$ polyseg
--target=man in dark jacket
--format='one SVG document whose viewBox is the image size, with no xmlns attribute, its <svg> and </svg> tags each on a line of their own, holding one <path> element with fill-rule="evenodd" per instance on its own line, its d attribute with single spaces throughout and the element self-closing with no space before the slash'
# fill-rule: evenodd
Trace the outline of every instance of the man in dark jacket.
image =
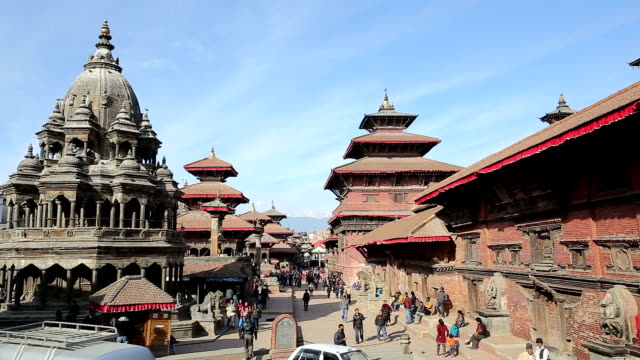
<svg viewBox="0 0 640 360">
<path fill-rule="evenodd" d="M 249 360 L 249 359 L 253 358 L 253 342 L 255 335 L 256 337 L 256 332 L 255 327 L 253 322 L 248 317 L 244 319 L 241 329 L 242 337 L 244 341 L 245 359 Z"/>
<path fill-rule="evenodd" d="M 337 345 L 347 346 L 346 341 L 346 337 L 344 331 L 344 326 L 343 324 L 339 324 L 338 330 L 334 335 L 334 344 Z"/>
<path fill-rule="evenodd" d="M 384 341 L 388 340 L 388 337 L 386 329 L 387 322 L 387 318 L 383 315 L 383 311 L 381 309 L 375 319 L 375 324 L 377 328 L 377 337 L 379 341 L 384 340 Z M 383 336 L 382 340 L 381 336 Z"/>
<path fill-rule="evenodd" d="M 363 322 L 365 318 L 362 313 L 360 313 L 358 308 L 356 308 L 353 317 L 353 326 L 355 333 L 356 344 L 360 344 L 359 343 L 364 341 L 363 332 Z"/>
<path fill-rule="evenodd" d="M 310 295 L 308 291 L 309 290 L 305 290 L 303 297 L 303 299 L 304 311 L 308 311 L 308 307 L 310 299 Z"/>
<path fill-rule="evenodd" d="M 259 300 L 261 304 L 263 310 L 266 309 L 268 298 L 269 300 L 269 291 L 267 286 L 263 286 L 263 287 L 260 293 Z"/>
</svg>

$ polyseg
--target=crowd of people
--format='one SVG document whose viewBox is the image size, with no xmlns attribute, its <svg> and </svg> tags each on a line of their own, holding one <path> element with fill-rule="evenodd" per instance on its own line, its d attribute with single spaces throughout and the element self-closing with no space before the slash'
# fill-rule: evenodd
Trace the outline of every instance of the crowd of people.
<svg viewBox="0 0 640 360">
<path fill-rule="evenodd" d="M 414 291 L 403 293 L 399 291 L 394 294 L 390 305 L 388 300 L 383 300 L 383 304 L 375 317 L 374 322 L 378 341 L 388 341 L 387 327 L 391 322 L 392 313 L 404 309 L 407 324 L 420 323 L 423 318 L 433 316 L 439 317 L 436 327 L 436 356 L 455 357 L 460 354 L 460 343 L 459 339 L 461 329 L 469 325 L 462 310 L 457 311 L 455 321 L 450 327 L 445 324 L 444 318 L 448 317 L 452 307 L 451 300 L 442 286 L 433 301 L 429 296 L 422 300 L 418 299 Z M 347 297 L 345 284 L 340 278 L 340 274 L 335 273 L 328 276 L 325 281 L 328 297 L 337 288 L 336 297 L 341 299 L 339 305 L 342 321 L 348 323 L 348 312 L 351 301 Z M 532 360 L 536 359 L 549 360 L 549 350 L 545 347 L 542 339 L 538 338 L 535 345 L 527 344 L 524 352 L 519 356 L 517 360 Z M 490 336 L 490 332 L 480 317 L 475 317 L 475 329 L 473 333 L 465 343 L 471 350 L 477 350 L 481 340 Z M 351 319 L 356 345 L 364 341 L 364 325 L 366 318 L 357 307 Z M 340 323 L 334 337 L 334 344 L 347 346 L 347 339 L 344 324 Z"/>
</svg>

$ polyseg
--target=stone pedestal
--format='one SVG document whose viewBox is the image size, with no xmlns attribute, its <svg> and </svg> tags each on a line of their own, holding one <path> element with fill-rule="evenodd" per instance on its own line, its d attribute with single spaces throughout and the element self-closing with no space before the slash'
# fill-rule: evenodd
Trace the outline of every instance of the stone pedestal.
<svg viewBox="0 0 640 360">
<path fill-rule="evenodd" d="M 601 341 L 596 340 L 587 342 L 582 345 L 589 350 L 589 355 L 590 360 L 609 360 L 613 359 L 618 360 L 624 360 L 627 352 L 625 345 L 616 341 L 609 341 L 605 340 Z"/>
<path fill-rule="evenodd" d="M 476 312 L 492 335 L 496 335 L 501 334 L 510 335 L 509 317 L 509 313 L 504 311 L 495 310 L 487 309 L 480 309 L 476 311 Z"/>
<path fill-rule="evenodd" d="M 214 336 L 217 328 L 217 321 L 215 320 L 198 320 L 198 324 L 199 323 L 201 328 L 207 335 L 208 336 Z"/>
<path fill-rule="evenodd" d="M 384 299 L 382 297 L 368 296 L 367 299 L 368 308 L 372 311 L 376 311 L 376 312 L 381 309 L 383 302 Z"/>
<path fill-rule="evenodd" d="M 627 344 L 625 347 L 627 352 L 625 360 L 640 360 L 640 345 L 636 344 Z"/>
</svg>

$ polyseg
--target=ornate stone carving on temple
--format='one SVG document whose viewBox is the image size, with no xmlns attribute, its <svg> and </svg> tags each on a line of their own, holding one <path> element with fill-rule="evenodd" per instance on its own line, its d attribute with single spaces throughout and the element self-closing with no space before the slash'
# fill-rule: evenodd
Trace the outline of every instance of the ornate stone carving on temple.
<svg viewBox="0 0 640 360">
<path fill-rule="evenodd" d="M 122 73 L 119 58 L 114 58 L 111 31 L 106 20 L 100 31 L 95 53 L 91 55 L 83 71 L 73 82 L 64 98 L 55 100 L 53 111 L 37 134 L 38 154 L 29 146 L 27 153 L 7 182 L 0 187 L 7 200 L 8 214 L 6 228 L 0 231 L 0 269 L 7 294 L 2 301 L 4 309 L 20 306 L 43 306 L 49 303 L 68 303 L 72 300 L 85 301 L 88 295 L 126 275 L 142 275 L 167 291 L 176 291 L 180 284 L 185 246 L 175 229 L 177 204 L 181 194 L 165 159 L 160 165 L 156 160 L 161 144 L 152 128 L 148 113 L 142 114 L 135 92 Z"/>
</svg>

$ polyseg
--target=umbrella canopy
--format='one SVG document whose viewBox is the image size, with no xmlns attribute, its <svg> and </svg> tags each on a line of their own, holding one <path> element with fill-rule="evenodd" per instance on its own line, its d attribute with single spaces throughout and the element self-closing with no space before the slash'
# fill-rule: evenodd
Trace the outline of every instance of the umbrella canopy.
<svg viewBox="0 0 640 360">
<path fill-rule="evenodd" d="M 91 307 L 103 312 L 111 313 L 118 312 L 150 310 L 174 309 L 175 305 L 173 297 L 140 275 L 134 276 L 125 276 L 119 280 L 95 293 L 89 297 Z"/>
</svg>

